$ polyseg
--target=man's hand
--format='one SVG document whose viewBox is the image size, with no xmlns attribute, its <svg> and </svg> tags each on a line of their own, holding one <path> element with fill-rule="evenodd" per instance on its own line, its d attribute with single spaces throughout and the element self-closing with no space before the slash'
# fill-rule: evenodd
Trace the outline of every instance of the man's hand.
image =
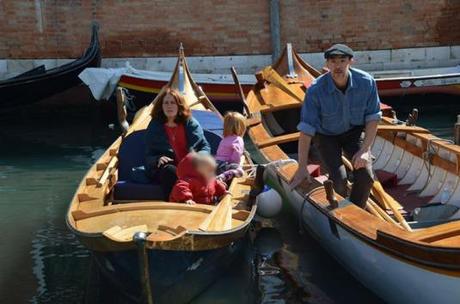
<svg viewBox="0 0 460 304">
<path fill-rule="evenodd" d="M 368 164 L 370 161 L 370 153 L 369 149 L 361 149 L 353 156 L 352 161 L 352 162 L 354 169 L 356 169 L 365 168 Z"/>
<path fill-rule="evenodd" d="M 290 183 L 291 190 L 295 188 L 301 183 L 305 180 L 307 180 L 308 183 L 311 183 L 311 177 L 306 168 L 303 168 L 299 166 Z"/>
<path fill-rule="evenodd" d="M 172 160 L 171 158 L 166 156 L 163 156 L 159 158 L 157 165 L 157 167 L 160 167 L 170 162 L 173 162 L 173 158 Z"/>
</svg>

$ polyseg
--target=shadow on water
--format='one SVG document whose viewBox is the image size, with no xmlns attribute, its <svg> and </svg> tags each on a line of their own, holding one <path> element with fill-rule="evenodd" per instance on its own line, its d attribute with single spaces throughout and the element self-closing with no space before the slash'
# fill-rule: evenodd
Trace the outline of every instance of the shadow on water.
<svg viewBox="0 0 460 304">
<path fill-rule="evenodd" d="M 64 218 L 68 205 L 77 186 L 86 171 L 118 134 L 118 130 L 110 130 L 107 126 L 116 121 L 114 104 L 93 102 L 85 87 L 78 87 L 47 100 L 25 108 L 0 113 L 0 224 L 3 232 L 0 236 L 0 303 L 126 303 L 112 286 L 107 286 L 95 268 L 90 254 L 67 229 Z M 263 228 L 253 235 L 254 245 L 249 242 L 244 251 L 227 272 L 197 299 L 193 303 L 378 303 L 378 299 L 354 279 L 321 248 L 319 244 L 306 233 L 300 234 L 296 217 L 286 210 L 275 219 L 262 221 Z M 452 99 L 451 103 L 442 105 L 438 96 L 433 106 L 428 101 L 418 106 L 421 110 L 420 124 L 433 130 L 440 136 L 449 136 L 460 106 Z M 391 103 L 405 118 L 404 111 L 408 112 L 414 105 L 396 100 Z"/>
</svg>

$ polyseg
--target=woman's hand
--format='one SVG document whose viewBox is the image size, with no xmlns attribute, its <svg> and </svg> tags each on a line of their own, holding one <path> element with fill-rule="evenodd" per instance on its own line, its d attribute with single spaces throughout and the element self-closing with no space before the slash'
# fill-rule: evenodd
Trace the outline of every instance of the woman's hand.
<svg viewBox="0 0 460 304">
<path fill-rule="evenodd" d="M 185 204 L 190 205 L 194 205 L 197 203 L 191 199 L 190 199 L 186 201 L 185 200 Z"/>
<path fill-rule="evenodd" d="M 160 167 L 170 162 L 173 162 L 173 158 L 172 160 L 171 158 L 166 156 L 163 156 L 159 158 L 157 163 L 157 167 Z"/>
</svg>

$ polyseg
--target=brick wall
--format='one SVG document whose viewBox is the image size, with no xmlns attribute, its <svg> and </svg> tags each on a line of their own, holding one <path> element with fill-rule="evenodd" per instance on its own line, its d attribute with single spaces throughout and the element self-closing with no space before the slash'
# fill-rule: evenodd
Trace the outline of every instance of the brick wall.
<svg viewBox="0 0 460 304">
<path fill-rule="evenodd" d="M 104 57 L 149 57 L 175 55 L 179 40 L 183 42 L 188 55 L 270 54 L 271 50 L 269 24 L 269 0 L 77 0 L 59 1 L 37 0 L 1 0 L 0 5 L 0 58 L 66 58 L 79 56 L 89 41 L 91 20 L 97 20 L 101 26 L 100 37 Z M 281 36 L 282 43 L 289 41 L 301 52 L 319 52 L 334 42 L 345 42 L 357 50 L 366 50 L 450 45 L 460 45 L 460 0 L 350 0 L 346 1 L 306 0 L 280 0 Z"/>
</svg>

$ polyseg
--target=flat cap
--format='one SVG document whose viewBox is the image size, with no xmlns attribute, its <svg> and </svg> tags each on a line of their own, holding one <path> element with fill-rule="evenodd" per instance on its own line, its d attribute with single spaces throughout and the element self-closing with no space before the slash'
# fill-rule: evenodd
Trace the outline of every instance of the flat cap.
<svg viewBox="0 0 460 304">
<path fill-rule="evenodd" d="M 325 51 L 324 56 L 327 59 L 334 55 L 337 56 L 349 56 L 351 59 L 354 55 L 353 50 L 349 47 L 347 45 L 341 44 L 335 44 Z"/>
</svg>

